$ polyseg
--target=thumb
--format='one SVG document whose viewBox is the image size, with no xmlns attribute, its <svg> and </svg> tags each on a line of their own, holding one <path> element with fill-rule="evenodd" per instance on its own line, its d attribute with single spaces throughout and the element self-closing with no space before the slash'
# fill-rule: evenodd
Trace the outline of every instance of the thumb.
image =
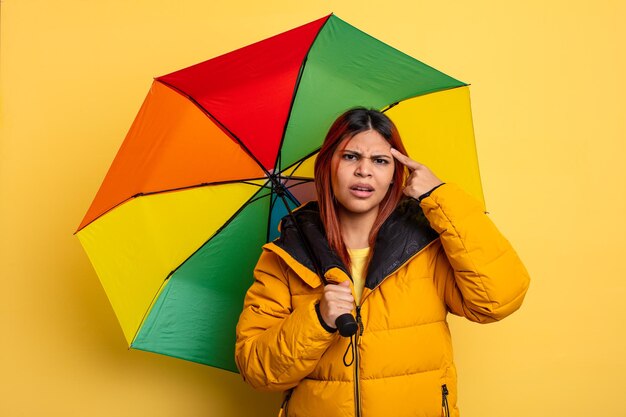
<svg viewBox="0 0 626 417">
<path fill-rule="evenodd" d="M 350 280 L 348 279 L 346 280 L 345 280 L 339 283 L 338 285 L 345 287 L 349 287 L 350 285 Z"/>
</svg>

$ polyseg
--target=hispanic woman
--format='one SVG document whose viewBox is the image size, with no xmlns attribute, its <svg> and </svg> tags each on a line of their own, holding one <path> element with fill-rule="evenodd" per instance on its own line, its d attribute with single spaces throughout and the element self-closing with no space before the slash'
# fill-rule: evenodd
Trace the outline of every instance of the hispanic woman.
<svg viewBox="0 0 626 417">
<path fill-rule="evenodd" d="M 441 181 L 429 168 L 407 157 L 398 130 L 386 115 L 373 109 L 355 108 L 343 113 L 331 126 L 314 164 L 317 201 L 309 202 L 281 221 L 281 236 L 264 247 L 254 273 L 254 282 L 248 291 L 237 328 L 236 361 L 244 380 L 257 389 L 286 393 L 280 413 L 289 417 L 458 416 L 456 375 L 450 334 L 446 318 L 448 312 L 482 324 L 501 320 L 520 307 L 529 284 L 528 273 L 512 247 L 487 216 L 481 203 L 453 184 Z M 342 337 L 337 330 L 337 317 L 353 314 L 357 330 L 353 337 Z"/>
</svg>

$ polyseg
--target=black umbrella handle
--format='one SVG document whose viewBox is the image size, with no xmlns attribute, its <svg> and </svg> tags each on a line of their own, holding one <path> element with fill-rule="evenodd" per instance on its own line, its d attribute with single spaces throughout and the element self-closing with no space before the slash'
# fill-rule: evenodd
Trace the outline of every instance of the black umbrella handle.
<svg viewBox="0 0 626 417">
<path fill-rule="evenodd" d="M 335 324 L 341 336 L 345 337 L 349 337 L 355 334 L 358 329 L 358 325 L 353 315 L 349 313 L 345 313 L 336 318 Z"/>
</svg>

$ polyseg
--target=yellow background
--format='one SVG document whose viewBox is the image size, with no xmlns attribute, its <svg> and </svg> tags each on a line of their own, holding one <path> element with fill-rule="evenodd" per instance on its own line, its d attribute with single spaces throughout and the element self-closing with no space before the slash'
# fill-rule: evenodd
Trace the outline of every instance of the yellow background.
<svg viewBox="0 0 626 417">
<path fill-rule="evenodd" d="M 126 350 L 124 337 L 98 280 L 73 232 L 87 209 L 154 78 L 318 18 L 332 11 L 353 25 L 463 81 L 470 82 L 478 151 L 486 200 L 491 216 L 519 251 L 533 279 L 524 307 L 502 323 L 482 326 L 451 318 L 460 380 L 460 406 L 464 417 L 624 416 L 626 281 L 626 169 L 625 2 L 616 0 L 503 2 L 495 0 L 461 2 L 410 1 L 262 2 L 172 1 L 2 0 L 1 6 L 0 251 L 0 416 L 274 416 L 279 396 L 253 392 L 234 374 L 162 356 Z"/>
</svg>

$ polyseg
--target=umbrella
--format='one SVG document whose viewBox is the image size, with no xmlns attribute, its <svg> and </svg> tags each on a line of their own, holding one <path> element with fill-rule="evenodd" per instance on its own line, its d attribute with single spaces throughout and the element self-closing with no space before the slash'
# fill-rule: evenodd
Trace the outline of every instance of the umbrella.
<svg viewBox="0 0 626 417">
<path fill-rule="evenodd" d="M 278 222 L 288 211 L 315 197 L 312 185 L 314 157 L 332 121 L 345 110 L 357 105 L 386 110 L 403 135 L 409 154 L 449 181 L 454 181 L 482 200 L 467 85 L 375 39 L 331 14 L 315 21 L 226 54 L 155 79 L 96 196 L 76 233 L 103 285 L 130 347 L 189 360 L 237 372 L 234 360 L 235 326 L 263 243 L 276 238 Z"/>
</svg>

